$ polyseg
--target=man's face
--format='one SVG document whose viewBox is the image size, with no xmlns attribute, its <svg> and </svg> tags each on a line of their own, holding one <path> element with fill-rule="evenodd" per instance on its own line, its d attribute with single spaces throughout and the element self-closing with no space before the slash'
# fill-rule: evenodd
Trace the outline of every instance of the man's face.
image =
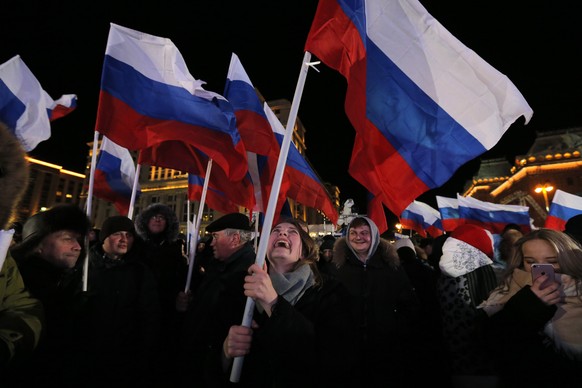
<svg viewBox="0 0 582 388">
<path fill-rule="evenodd" d="M 235 233 L 228 235 L 225 230 L 212 233 L 212 241 L 210 245 L 213 249 L 215 259 L 222 261 L 226 260 L 229 257 L 238 249 L 240 240 L 240 235 L 237 233 Z"/>
<path fill-rule="evenodd" d="M 103 244 L 103 248 L 104 252 L 108 254 L 111 258 L 118 259 L 123 255 L 125 255 L 132 248 L 134 241 L 134 237 L 133 233 L 125 231 L 120 231 L 111 234 L 104 240 Z"/>
<path fill-rule="evenodd" d="M 82 238 L 82 234 L 67 230 L 62 230 L 47 235 L 41 242 L 39 249 L 39 253 L 42 258 L 56 267 L 66 269 L 74 267 L 80 255 L 82 247 L 79 242 Z"/>
<path fill-rule="evenodd" d="M 165 229 L 167 224 L 167 220 L 166 217 L 160 214 L 157 214 L 150 218 L 148 222 L 148 228 L 151 234 L 157 234 L 162 233 Z"/>
</svg>

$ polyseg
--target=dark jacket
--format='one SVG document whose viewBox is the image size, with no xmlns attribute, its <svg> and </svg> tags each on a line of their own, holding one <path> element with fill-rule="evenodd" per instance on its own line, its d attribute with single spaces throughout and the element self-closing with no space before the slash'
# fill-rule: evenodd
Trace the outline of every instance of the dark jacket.
<svg viewBox="0 0 582 388">
<path fill-rule="evenodd" d="M 25 283 L 32 295 L 38 298 L 44 306 L 46 320 L 45 329 L 38 348 L 34 354 L 30 366 L 36 373 L 23 375 L 23 383 L 43 383 L 48 379 L 58 385 L 81 383 L 71 371 L 80 355 L 80 348 L 82 340 L 82 322 L 87 306 L 87 294 L 82 292 L 82 266 L 83 258 L 79 258 L 79 265 L 71 269 L 62 269 L 54 266 L 35 254 L 19 259 L 18 264 Z"/>
<path fill-rule="evenodd" d="M 130 382 L 137 385 L 139 381 L 148 380 L 155 354 L 158 350 L 160 331 L 160 305 L 154 278 L 150 269 L 135 256 L 140 251 L 135 247 L 120 260 L 112 260 L 105 257 L 101 245 L 97 245 L 91 248 L 88 283 L 88 291 L 91 295 L 86 324 L 90 334 L 87 351 L 93 364 L 88 378 L 96 382 Z"/>
<path fill-rule="evenodd" d="M 212 365 L 213 357 L 221 351 L 223 342 L 231 325 L 241 324 L 247 298 L 244 294 L 244 278 L 248 274 L 247 270 L 255 261 L 255 254 L 252 246 L 248 243 L 224 261 L 211 260 L 201 278 L 192 283 L 192 298 L 188 311 L 184 313 L 182 331 L 179 342 L 180 348 L 180 360 L 185 364 L 179 365 L 179 372 L 185 377 L 185 382 L 204 386 L 204 381 L 214 381 L 214 376 L 205 376 L 208 370 L 205 365 Z"/>
<path fill-rule="evenodd" d="M 268 317 L 266 313 L 255 311 L 254 318 L 260 327 L 253 332 L 253 340 L 250 353 L 245 357 L 238 385 L 243 387 L 352 387 L 356 382 L 352 370 L 355 366 L 355 353 L 356 339 L 354 333 L 354 323 L 350 314 L 348 293 L 344 286 L 335 279 L 325 276 L 321 286 L 311 286 L 293 307 L 285 298 L 279 297 L 272 315 Z"/>
<path fill-rule="evenodd" d="M 176 214 L 168 206 L 161 204 L 152 204 L 137 216 L 135 224 L 137 233 L 143 242 L 139 258 L 149 266 L 153 273 L 157 284 L 163 311 L 165 324 L 170 324 L 175 311 L 175 302 L 178 292 L 184 290 L 187 272 L 187 262 L 182 250 L 182 242 L 178 240 L 179 224 Z M 149 218 L 157 214 L 162 214 L 166 219 L 166 228 L 161 234 L 150 234 L 148 227 Z"/>
<path fill-rule="evenodd" d="M 550 345 L 551 341 L 543 333 L 544 326 L 552 319 L 557 309 L 555 305 L 547 305 L 538 298 L 531 290 L 530 286 L 526 286 L 511 297 L 502 310 L 489 317 L 482 318 L 482 346 L 488 350 L 490 356 L 495 363 L 500 379 L 500 387 L 513 387 L 520 386 L 529 387 L 572 386 L 582 381 L 582 362 L 570 359 L 558 352 Z"/>
<path fill-rule="evenodd" d="M 345 285 L 349 292 L 352 312 L 355 319 L 359 345 L 358 366 L 355 371 L 360 373 L 358 380 L 362 386 L 373 386 L 377 384 L 384 386 L 391 384 L 401 385 L 411 377 L 408 373 L 415 368 L 411 362 L 414 358 L 414 352 L 418 350 L 415 329 L 420 324 L 420 304 L 410 281 L 400 263 L 395 249 L 388 241 L 380 239 L 377 250 L 364 265 L 349 248 L 344 237 L 335 242 L 333 260 L 338 267 L 337 278 Z"/>
</svg>

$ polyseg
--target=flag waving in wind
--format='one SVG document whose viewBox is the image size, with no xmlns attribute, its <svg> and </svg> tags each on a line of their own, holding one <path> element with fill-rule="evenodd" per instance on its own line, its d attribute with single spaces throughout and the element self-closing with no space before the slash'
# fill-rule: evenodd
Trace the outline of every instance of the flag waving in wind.
<svg viewBox="0 0 582 388">
<path fill-rule="evenodd" d="M 96 161 L 95 169 L 93 193 L 96 197 L 112 202 L 119 214 L 127 216 L 129 209 L 136 171 L 135 165 L 132 157 L 127 149 L 116 144 L 103 135 L 97 162 Z M 140 195 L 140 190 L 138 186 L 136 195 Z"/>
<path fill-rule="evenodd" d="M 285 172 L 289 177 L 290 186 L 286 196 L 304 205 L 321 211 L 332 223 L 337 224 L 339 217 L 338 211 L 333 204 L 327 191 L 315 172 L 299 152 L 292 141 L 289 147 Z M 285 133 L 285 129 L 275 114 L 268 105 L 264 102 L 264 110 L 279 144 L 282 144 Z"/>
<path fill-rule="evenodd" d="M 76 108 L 76 95 L 72 94 L 65 95 L 54 101 L 43 88 L 18 54 L 0 66 L 0 118 L 14 133 L 27 152 L 31 151 L 41 142 L 51 137 L 50 121 L 57 119 L 66 115 Z"/>
<path fill-rule="evenodd" d="M 550 209 L 545 221 L 544 227 L 562 231 L 564 231 L 566 222 L 572 217 L 579 214 L 582 214 L 582 197 L 565 192 L 561 190 L 557 189 L 554 195 Z"/>
<path fill-rule="evenodd" d="M 348 85 L 345 103 L 346 113 L 356 131 L 356 135 L 349 170 L 350 174 L 371 192 L 382 195 L 383 202 L 395 214 L 401 214 L 405 207 L 421 194 L 444 184 L 460 166 L 489 150 L 498 142 L 509 126 L 522 115 L 528 123 L 533 112 L 522 95 L 509 79 L 487 63 L 453 36 L 416 0 L 320 0 L 304 49 L 315 55 L 330 67 L 339 71 L 347 80 Z"/>
<path fill-rule="evenodd" d="M 431 237 L 437 237 L 443 234 L 443 230 L 439 211 L 438 211 L 427 204 L 415 200 L 403 211 L 400 217 L 400 222 L 405 228 L 414 230 L 423 237 L 427 237 L 427 232 L 430 233 Z"/>
<path fill-rule="evenodd" d="M 153 146 L 163 141 L 178 140 L 198 148 L 222 168 L 230 179 L 241 180 L 247 172 L 246 152 L 236 127 L 236 121 L 232 107 L 224 97 L 201 88 L 204 82 L 195 79 L 189 72 L 182 56 L 171 40 L 143 33 L 116 25 L 111 23 L 103 68 L 96 126 L 95 130 L 107 136 L 118 144 L 134 151 Z"/>
<path fill-rule="evenodd" d="M 236 117 L 237 127 L 247 152 L 248 167 L 255 189 L 255 210 L 260 212 L 265 213 L 273 182 L 278 160 L 280 149 L 279 145 L 264 111 L 263 106 L 251 81 L 237 56 L 233 52 L 228 72 L 224 95 L 232 105 Z M 284 204 L 289 184 L 288 179 L 284 178 L 281 184 L 278 203 L 275 214 L 279 214 Z"/>
<path fill-rule="evenodd" d="M 438 206 L 441 218 L 441 222 L 444 230 L 448 232 L 451 232 L 464 223 L 464 221 L 460 220 L 459 211 L 459 207 L 457 198 L 451 198 L 439 196 L 436 196 L 437 206 Z"/>
<path fill-rule="evenodd" d="M 504 227 L 508 224 L 518 224 L 524 233 L 528 233 L 531 229 L 531 222 L 529 214 L 529 207 L 517 205 L 499 204 L 495 204 L 490 202 L 482 201 L 472 197 L 464 197 L 457 194 L 457 198 L 459 207 L 459 217 L 462 222 L 468 224 L 475 224 L 488 230 L 493 234 L 502 234 Z"/>
</svg>

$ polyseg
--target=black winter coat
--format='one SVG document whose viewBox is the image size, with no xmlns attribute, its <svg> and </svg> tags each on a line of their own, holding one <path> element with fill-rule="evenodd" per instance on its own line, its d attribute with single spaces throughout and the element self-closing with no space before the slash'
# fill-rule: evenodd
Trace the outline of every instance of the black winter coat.
<svg viewBox="0 0 582 388">
<path fill-rule="evenodd" d="M 541 387 L 576 386 L 582 381 L 582 362 L 572 360 L 559 353 L 550 345 L 551 341 L 543 333 L 544 325 L 552 319 L 557 310 L 556 306 L 544 304 L 531 290 L 530 286 L 526 286 L 511 297 L 502 310 L 487 318 L 484 313 L 482 319 L 483 341 L 482 346 L 489 350 L 489 354 L 496 364 L 500 379 L 500 387 L 512 387 L 521 386 L 531 388 Z"/>
<path fill-rule="evenodd" d="M 274 311 L 270 317 L 255 310 L 254 319 L 260 327 L 254 330 L 250 353 L 245 357 L 239 383 L 241 387 L 351 387 L 355 384 L 354 376 L 356 339 L 353 322 L 348 305 L 349 295 L 344 286 L 336 280 L 326 276 L 321 286 L 311 286 L 294 306 L 279 295 Z"/>
<path fill-rule="evenodd" d="M 92 370 L 88 373 L 92 382 L 126 382 L 139 387 L 140 381 L 148 380 L 155 354 L 159 349 L 161 308 L 155 281 L 151 270 L 134 255 L 140 250 L 134 249 L 120 260 L 112 260 L 105 258 L 101 246 L 96 245 L 91 249 L 89 270 L 88 289 L 90 296 L 90 308 L 86 324 L 90 329 L 87 349 L 92 361 Z"/>
<path fill-rule="evenodd" d="M 188 311 L 184 313 L 181 335 L 179 341 L 180 361 L 178 373 L 183 375 L 185 384 L 198 384 L 197 386 L 208 386 L 209 381 L 214 381 L 215 377 L 209 375 L 207 365 L 212 364 L 215 356 L 222 350 L 222 344 L 228 333 L 230 326 L 241 323 L 247 298 L 244 294 L 244 279 L 250 266 L 255 262 L 256 257 L 253 248 L 250 244 L 246 244 L 225 261 L 221 261 L 214 259 L 210 260 L 201 277 L 192 283 L 192 298 Z"/>
<path fill-rule="evenodd" d="M 34 373 L 19 373 L 18 382 L 24 385 L 40 384 L 49 381 L 63 387 L 79 385 L 83 380 L 75 372 L 80 358 L 83 339 L 81 322 L 86 311 L 87 302 L 86 293 L 82 293 L 82 269 L 80 265 L 72 269 L 61 269 L 54 266 L 33 253 L 17 262 L 26 286 L 33 296 L 41 301 L 45 311 L 45 323 L 39 344 L 26 368 L 27 372 L 34 371 Z"/>
<path fill-rule="evenodd" d="M 403 386 L 410 383 L 411 375 L 419 375 L 413 362 L 415 353 L 421 349 L 417 329 L 421 325 L 420 302 L 406 273 L 400 263 L 395 249 L 387 240 L 381 240 L 376 251 L 366 264 L 360 261 L 348 247 L 344 237 L 335 242 L 333 262 L 338 265 L 337 278 L 349 289 L 351 309 L 356 324 L 355 328 L 358 338 L 359 352 L 357 357 L 358 365 L 356 372 L 360 374 L 358 380 L 361 386 Z"/>
</svg>

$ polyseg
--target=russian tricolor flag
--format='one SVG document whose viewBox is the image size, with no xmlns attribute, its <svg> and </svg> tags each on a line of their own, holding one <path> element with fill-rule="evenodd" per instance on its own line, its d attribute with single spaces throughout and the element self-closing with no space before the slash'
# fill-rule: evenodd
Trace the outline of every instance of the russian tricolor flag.
<svg viewBox="0 0 582 388">
<path fill-rule="evenodd" d="M 93 194 L 97 197 L 113 203 L 120 215 L 128 215 L 135 177 L 136 171 L 135 165 L 130 153 L 127 149 L 118 145 L 103 135 L 99 153 L 95 168 Z M 141 192 L 139 186 L 136 189 L 136 198 Z"/>
<path fill-rule="evenodd" d="M 467 224 L 474 224 L 478 225 L 494 234 L 501 234 L 505 226 L 511 223 L 519 225 L 521 229 L 525 234 L 531 231 L 531 223 L 528 206 L 496 204 L 478 200 L 474 198 L 457 195 L 460 219 Z"/>
<path fill-rule="evenodd" d="M 459 213 L 459 209 L 458 200 L 455 198 L 451 198 L 439 196 L 436 196 L 437 206 L 438 206 L 441 218 L 441 222 L 444 230 L 449 232 L 454 230 L 465 222 L 460 219 Z"/>
<path fill-rule="evenodd" d="M 557 189 L 555 193 L 551 204 L 550 209 L 545 221 L 544 227 L 562 231 L 564 231 L 566 222 L 572 217 L 579 214 L 582 214 L 582 197 L 565 192 L 561 190 Z"/>
<path fill-rule="evenodd" d="M 513 122 L 523 115 L 528 123 L 534 112 L 513 83 L 453 36 L 416 0 L 320 0 L 306 43 L 305 49 L 345 76 L 348 84 L 345 105 L 346 113 L 356 131 L 349 173 L 371 192 L 383 195 L 382 201 L 395 214 L 399 214 L 420 194 L 443 185 L 459 167 L 493 147 Z"/>
<path fill-rule="evenodd" d="M 66 115 L 76 108 L 76 95 L 72 94 L 64 95 L 55 101 L 42 88 L 39 82 L 18 54 L 0 66 L 0 119 L 12 130 L 27 152 L 31 151 L 41 142 L 51 137 L 50 121 L 57 119 Z"/>
<path fill-rule="evenodd" d="M 338 211 L 333 204 L 327 191 L 315 172 L 299 152 L 293 142 L 290 142 L 285 170 L 289 178 L 290 186 L 286 196 L 304 205 L 321 211 L 333 224 L 337 224 L 339 217 Z M 282 144 L 285 133 L 285 129 L 279 120 L 267 104 L 268 103 L 264 103 L 264 110 L 279 144 Z"/>
<path fill-rule="evenodd" d="M 270 194 L 277 165 L 280 148 L 263 108 L 263 104 L 260 100 L 251 81 L 237 55 L 232 53 L 224 94 L 232 105 L 236 117 L 237 127 L 247 152 L 248 170 L 255 188 L 255 211 L 265 213 Z M 288 180 L 284 175 L 279 192 L 279 199 L 275 214 L 279 214 L 284 204 L 289 186 Z"/>
<path fill-rule="evenodd" d="M 200 149 L 225 171 L 230 179 L 241 180 L 247 172 L 246 152 L 236 127 L 236 120 L 231 105 L 223 96 L 202 89 L 203 81 L 195 79 L 189 72 L 181 54 L 171 40 L 143 33 L 113 24 L 111 24 L 103 67 L 100 96 L 95 130 L 106 135 L 120 145 L 134 151 L 153 146 L 163 141 L 178 140 Z"/>
<path fill-rule="evenodd" d="M 201 200 L 202 187 L 206 174 L 209 158 L 201 151 L 190 145 L 177 141 L 165 141 L 154 146 L 140 150 L 138 163 L 173 169 L 189 173 L 189 177 L 195 177 L 191 184 L 196 185 L 201 181 L 199 190 L 195 188 L 189 188 L 191 200 Z M 209 177 L 209 183 L 206 200 L 210 208 L 223 212 L 224 206 L 216 207 L 212 204 L 223 204 L 227 201 L 233 204 L 227 209 L 238 209 L 237 205 L 249 209 L 253 209 L 255 205 L 254 188 L 249 172 L 240 180 L 233 180 L 229 178 L 220 165 L 213 163 L 211 169 Z M 219 200 L 213 200 L 212 195 L 219 195 Z M 222 197 L 227 197 L 223 201 Z"/>
<path fill-rule="evenodd" d="M 405 228 L 414 230 L 423 237 L 427 237 L 427 231 L 433 238 L 443 234 L 443 229 L 439 212 L 427 204 L 415 200 L 404 210 L 400 216 L 400 222 Z"/>
<path fill-rule="evenodd" d="M 225 192 L 213 186 L 211 186 L 209 181 L 205 201 L 206 205 L 210 208 L 225 214 L 239 212 L 239 209 L 237 204 L 233 202 Z M 188 199 L 191 201 L 199 201 L 201 200 L 204 183 L 204 179 L 202 176 L 194 174 L 188 174 Z"/>
</svg>

